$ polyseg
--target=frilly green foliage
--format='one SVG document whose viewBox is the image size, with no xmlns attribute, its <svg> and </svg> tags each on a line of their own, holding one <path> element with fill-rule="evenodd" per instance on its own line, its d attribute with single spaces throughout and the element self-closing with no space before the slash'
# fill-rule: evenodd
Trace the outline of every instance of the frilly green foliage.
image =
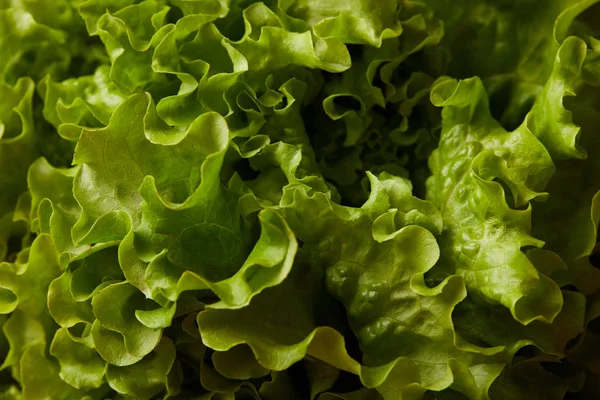
<svg viewBox="0 0 600 400">
<path fill-rule="evenodd" d="M 0 0 L 0 399 L 150 399 L 483 400 L 600 398 L 600 268 L 597 232 L 600 219 L 600 139 L 600 7 L 595 0 L 143 0 Z"/>
</svg>

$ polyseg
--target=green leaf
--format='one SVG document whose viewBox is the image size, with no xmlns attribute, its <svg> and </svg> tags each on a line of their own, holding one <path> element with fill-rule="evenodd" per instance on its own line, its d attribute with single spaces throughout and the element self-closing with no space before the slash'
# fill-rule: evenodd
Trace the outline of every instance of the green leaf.
<svg viewBox="0 0 600 400">
<path fill-rule="evenodd" d="M 50 346 L 50 354 L 56 357 L 60 365 L 60 376 L 63 381 L 76 388 L 81 389 L 87 389 L 98 388 L 104 384 L 104 377 L 107 367 L 106 361 L 102 360 L 93 347 L 90 338 L 83 340 L 78 340 L 72 337 L 66 328 L 63 327 L 56 331 L 54 338 Z"/>
<path fill-rule="evenodd" d="M 46 120 L 56 127 L 62 138 L 75 142 L 80 136 L 82 126 L 94 128 L 107 125 L 114 110 L 125 98 L 123 91 L 116 86 L 109 76 L 110 69 L 104 65 L 97 68 L 94 75 L 70 79 L 60 82 L 54 82 L 50 76 L 46 76 L 38 85 L 38 92 L 44 100 L 44 106 L 43 113 Z"/>
<path fill-rule="evenodd" d="M 573 124 L 571 113 L 563 105 L 563 98 L 574 94 L 576 85 L 581 73 L 581 69 L 586 53 L 586 43 L 579 38 L 571 37 L 566 39 L 558 51 L 551 75 L 526 119 L 525 124 L 539 139 L 545 145 L 552 156 L 557 159 L 572 158 L 584 158 L 586 154 L 577 144 L 580 128 Z"/>
<path fill-rule="evenodd" d="M 581 93 L 570 105 L 571 111 L 565 111 L 569 117 L 570 126 L 580 137 L 578 147 L 589 154 L 583 159 L 557 161 L 557 170 L 547 188 L 549 195 L 548 201 L 533 209 L 533 233 L 546 242 L 546 248 L 555 252 L 564 259 L 570 269 L 572 281 L 583 294 L 593 294 L 599 287 L 600 271 L 589 263 L 588 257 L 593 253 L 597 240 L 597 227 L 600 218 L 598 204 L 600 185 L 589 179 L 592 173 L 600 169 L 596 155 L 600 149 L 594 130 L 600 120 L 600 114 L 593 106 L 593 99 L 595 95 L 595 86 L 580 85 L 577 91 Z M 562 47 L 572 42 L 579 51 L 581 43 L 569 38 Z M 559 125 L 555 131 L 548 131 L 557 135 L 568 130 Z M 569 60 L 559 60 L 564 63 Z M 570 211 L 565 214 L 565 209 Z"/>
<path fill-rule="evenodd" d="M 460 276 L 451 276 L 434 288 L 428 288 L 424 282 L 424 275 L 438 259 L 439 249 L 433 235 L 425 229 L 416 225 L 402 226 L 378 243 L 372 236 L 376 232 L 373 220 L 378 218 L 377 199 L 381 197 L 380 190 L 375 189 L 370 200 L 360 209 L 335 205 L 321 192 L 309 197 L 303 188 L 290 185 L 282 201 L 284 214 L 304 244 L 304 249 L 312 251 L 315 257 L 327 266 L 327 287 L 346 307 L 351 327 L 358 338 L 363 354 L 363 365 L 360 369 L 361 381 L 368 387 L 376 387 L 384 397 L 399 392 L 410 398 L 421 398 L 426 389 L 437 390 L 452 387 L 468 395 L 479 396 L 484 393 L 502 368 L 507 357 L 501 355 L 493 356 L 503 348 L 485 349 L 458 341 L 455 335 L 451 315 L 454 306 L 466 296 L 464 285 Z M 297 210 L 312 210 L 311 219 L 296 219 Z M 410 200 L 410 191 L 391 199 L 401 204 Z M 486 378 L 478 381 L 479 371 L 485 371 Z M 379 213 L 386 212 L 386 207 L 379 207 Z M 415 374 L 405 374 L 408 369 Z"/>
<path fill-rule="evenodd" d="M 193 263 L 175 264 L 160 256 L 154 259 L 149 265 L 145 275 L 145 281 L 154 293 L 158 293 L 173 301 L 185 290 L 210 288 L 222 301 L 211 306 L 211 308 L 239 308 L 248 304 L 253 297 L 268 287 L 277 285 L 286 278 L 291 268 L 297 245 L 294 237 L 282 218 L 274 211 L 265 211 L 260 214 L 261 235 L 245 262 L 233 259 L 235 249 L 228 241 L 236 238 L 225 234 L 233 233 L 225 224 L 221 225 L 217 222 L 206 221 L 205 225 L 223 229 L 223 236 L 214 236 L 215 243 L 208 241 L 214 245 L 201 248 L 205 252 L 198 252 Z M 226 279 L 217 280 L 227 272 L 225 263 L 230 263 L 230 271 L 235 271 L 234 275 Z M 185 216 L 181 219 L 187 224 L 191 222 L 197 224 L 192 226 L 202 227 L 201 222 Z M 198 215 L 208 215 L 200 207 Z M 230 217 L 236 214 L 228 213 Z M 233 240 L 233 245 L 239 245 Z M 181 250 L 187 250 L 182 245 Z M 196 234 L 202 232 L 197 229 Z"/>
<path fill-rule="evenodd" d="M 551 324 L 540 321 L 534 321 L 525 327 L 513 319 L 508 310 L 501 306 L 491 306 L 479 304 L 467 299 L 462 302 L 454 309 L 453 320 L 456 331 L 465 339 L 472 343 L 479 344 L 484 347 L 501 346 L 505 347 L 511 356 L 524 346 L 531 345 L 535 346 L 546 354 L 560 357 L 564 356 L 566 344 L 583 331 L 584 326 L 586 298 L 578 292 L 563 291 L 564 304 L 561 311 Z"/>
<path fill-rule="evenodd" d="M 28 173 L 28 184 L 31 195 L 31 204 L 29 218 L 32 230 L 50 234 L 53 242 L 59 252 L 79 253 L 83 250 L 76 248 L 71 237 L 71 228 L 80 216 L 81 210 L 72 194 L 73 180 L 78 168 L 66 169 L 54 168 L 46 159 L 40 158 L 31 164 Z"/>
<path fill-rule="evenodd" d="M 324 5 L 310 0 L 298 1 L 300 2 L 286 1 L 280 2 L 279 6 L 291 17 L 306 21 L 308 26 L 320 37 L 334 37 L 345 43 L 358 44 L 367 44 L 377 47 L 381 46 L 382 40 L 399 36 L 402 32 L 403 25 L 398 17 L 399 11 L 404 5 L 397 1 L 379 1 L 359 0 L 347 2 L 336 1 L 330 2 Z"/>
<path fill-rule="evenodd" d="M 33 316 L 45 315 L 47 313 L 46 296 L 39 296 L 39 293 L 47 293 L 50 283 L 61 274 L 61 269 L 58 262 L 58 255 L 49 236 L 44 233 L 35 239 L 30 249 L 28 249 L 28 259 L 23 264 L 19 259 L 14 263 L 10 264 L 5 262 L 0 263 L 0 281 L 3 287 L 11 291 L 19 302 L 17 308 Z"/>
<path fill-rule="evenodd" d="M 98 35 L 98 29 L 97 24 L 100 17 L 106 12 L 114 13 L 115 12 L 134 3 L 134 0 L 89 0 L 82 3 L 79 8 L 79 13 L 85 22 L 89 35 Z"/>
<path fill-rule="evenodd" d="M 441 210 L 444 220 L 445 231 L 440 238 L 443 259 L 440 268 L 443 275 L 457 273 L 463 276 L 468 290 L 493 302 L 499 302 L 509 309 L 517 321 L 527 324 L 535 320 L 552 321 L 561 309 L 562 297 L 558 286 L 546 276 L 539 273 L 521 250 L 525 246 L 541 246 L 542 242 L 531 236 L 531 206 L 524 210 L 511 209 L 504 196 L 511 195 L 515 206 L 520 206 L 543 194 L 536 192 L 545 186 L 554 168 L 547 150 L 524 125 L 512 132 L 507 132 L 492 118 L 484 88 L 479 78 L 460 81 L 445 79 L 439 81 L 431 93 L 432 103 L 444 107 L 440 146 L 431 156 L 429 161 L 433 174 L 428 180 L 428 199 Z M 503 181 L 510 190 L 508 195 L 497 180 Z"/>
<path fill-rule="evenodd" d="M 71 295 L 76 301 L 81 302 L 88 300 L 109 284 L 115 281 L 121 281 L 123 277 L 118 261 L 117 249 L 112 242 L 105 246 L 98 245 L 91 248 L 86 252 L 82 254 L 69 265 L 69 271 L 71 276 L 69 284 L 69 288 Z"/>
<path fill-rule="evenodd" d="M 189 15 L 179 20 L 173 29 L 166 33 L 164 38 L 157 46 L 152 59 L 152 67 L 155 72 L 174 75 L 179 79 L 181 85 L 177 94 L 164 97 L 158 102 L 157 112 L 168 124 L 188 126 L 197 116 L 199 109 L 204 108 L 227 114 L 228 107 L 224 98 L 224 93 L 233 87 L 242 73 L 248 69 L 247 60 L 227 42 L 225 38 L 211 22 L 218 18 L 218 14 L 203 13 Z M 195 32 L 195 37 L 190 41 L 185 40 Z"/>
<path fill-rule="evenodd" d="M 143 294 L 127 282 L 110 284 L 92 298 L 93 311 L 96 318 L 92 332 L 95 345 L 103 359 L 116 366 L 126 366 L 134 363 L 151 352 L 159 343 L 161 336 L 161 329 L 145 327 L 136 317 L 136 310 L 147 308 Z M 119 339 L 122 343 L 117 347 L 113 347 L 109 344 Z M 110 343 L 104 341 L 104 337 L 110 337 Z"/>
<path fill-rule="evenodd" d="M 336 368 L 319 360 L 307 359 L 304 363 L 305 370 L 310 384 L 310 395 L 311 399 L 316 398 L 321 393 L 332 388 L 340 374 L 340 371 Z"/>
<path fill-rule="evenodd" d="M 272 380 L 263 384 L 260 389 L 261 398 L 268 400 L 274 400 L 279 398 L 283 398 L 297 400 L 300 398 L 291 383 L 290 374 L 285 371 L 281 372 L 275 371 L 271 375 Z"/>
<path fill-rule="evenodd" d="M 21 360 L 20 367 L 22 372 L 23 398 L 28 399 L 44 398 L 44 397 L 65 399 L 68 400 L 76 400 L 87 396 L 92 399 L 99 399 L 104 398 L 108 391 L 106 387 L 101 387 L 94 391 L 87 391 L 79 390 L 62 381 L 59 375 L 59 369 L 56 361 L 48 357 L 45 353 L 43 345 L 38 344 L 30 347 L 25 351 Z"/>
<path fill-rule="evenodd" d="M 367 130 L 378 129 L 379 121 L 375 106 L 393 110 L 392 102 L 407 101 L 396 109 L 406 117 L 411 114 L 405 115 L 409 105 L 408 98 L 402 96 L 402 87 L 408 83 L 399 84 L 391 82 L 395 69 L 413 54 L 428 46 L 436 45 L 443 36 L 443 24 L 433 17 L 431 10 L 421 3 L 408 3 L 401 6 L 397 17 L 402 19 L 403 32 L 397 40 L 383 40 L 377 48 L 365 47 L 360 57 L 353 60 L 352 68 L 329 81 L 325 89 L 328 96 L 323 100 L 323 109 L 332 120 L 342 120 L 346 126 L 345 147 L 365 140 L 363 136 Z M 408 126 L 407 118 L 403 119 L 399 118 L 391 118 L 392 136 L 397 135 Z M 360 106 L 355 109 L 341 106 L 342 101 L 346 99 L 357 100 Z M 378 86 L 373 81 L 380 78 L 382 85 Z M 427 87 L 418 99 L 428 92 Z M 395 7 L 394 2 L 388 2 L 390 7 Z M 296 4 L 291 8 L 302 7 Z M 433 79 L 429 78 L 429 84 Z"/>
<path fill-rule="evenodd" d="M 70 55 L 63 45 L 66 39 L 65 33 L 38 22 L 29 11 L 35 12 L 35 7 L 28 11 L 22 7 L 1 7 L 0 16 L 0 84 L 13 84 L 23 76 L 32 76 L 36 78 L 42 77 L 48 73 L 65 69 L 70 59 Z"/>
<path fill-rule="evenodd" d="M 4 369 L 8 367 L 12 367 L 12 375 L 18 379 L 21 374 L 19 364 L 24 352 L 28 347 L 40 344 L 44 345 L 46 337 L 43 323 L 37 319 L 30 316 L 19 310 L 17 310 L 11 314 L 9 319 L 2 326 L 3 331 L 9 346 L 9 351 L 0 368 Z"/>
<path fill-rule="evenodd" d="M 232 45 L 237 50 L 248 60 L 249 71 L 271 71 L 290 65 L 298 65 L 313 68 L 318 68 L 330 72 L 340 72 L 350 68 L 350 59 L 349 54 L 345 46 L 333 37 L 321 37 L 310 32 L 297 32 L 289 31 L 283 28 L 284 24 L 274 13 L 261 3 L 257 3 L 245 9 L 243 13 L 248 25 L 243 39 Z"/>
<path fill-rule="evenodd" d="M 19 196 L 26 188 L 26 176 L 29 165 L 37 158 L 36 137 L 34 130 L 32 110 L 32 97 L 34 89 L 34 82 L 28 78 L 21 78 L 12 87 L 0 82 L 0 134 L 0 170 L 4 172 L 0 177 L 0 216 L 13 210 Z M 0 14 L 6 11 L 0 10 Z"/>
<path fill-rule="evenodd" d="M 99 320 L 95 320 L 92 326 L 91 331 L 94 343 L 94 346 L 101 357 L 108 362 L 118 366 L 125 366 L 134 364 L 139 361 L 144 357 L 135 355 L 129 352 L 125 345 L 123 335 L 117 332 L 104 328 L 101 324 Z M 149 351 L 150 352 L 157 341 L 156 339 L 152 347 Z"/>
<path fill-rule="evenodd" d="M 111 62 L 110 77 L 115 83 L 130 92 L 139 92 L 142 88 L 147 89 L 157 88 L 159 83 L 166 83 L 165 77 L 155 73 L 151 67 L 153 49 L 160 41 L 164 35 L 171 27 L 165 27 L 165 18 L 169 8 L 161 2 L 151 0 L 147 0 L 137 4 L 118 4 L 124 7 L 114 13 L 105 13 L 97 19 L 96 29 L 105 46 Z"/>
<path fill-rule="evenodd" d="M 424 393 L 425 388 L 432 390 L 440 390 L 454 384 L 468 394 L 484 393 L 491 381 L 476 385 L 474 379 L 475 373 L 467 368 L 479 364 L 474 356 L 461 352 L 455 346 L 451 313 L 454 306 L 466 296 L 462 280 L 457 277 L 450 277 L 435 288 L 426 288 L 422 276 L 436 262 L 439 252 L 435 240 L 429 232 L 420 227 L 410 226 L 398 231 L 394 237 L 378 245 L 342 249 L 342 260 L 329 268 L 327 278 L 329 290 L 344 303 L 348 311 L 351 325 L 360 342 L 366 367 L 361 374 L 367 387 L 376 387 L 385 397 L 394 392 L 404 393 L 407 398 L 417 398 L 417 393 Z M 412 373 L 402 377 L 400 371 L 410 368 Z M 408 249 L 420 249 L 413 252 Z M 494 375 L 491 368 L 488 372 Z"/>
<path fill-rule="evenodd" d="M 28 230 L 27 224 L 21 220 L 17 220 L 16 216 L 12 213 L 8 213 L 0 218 L 0 261 L 15 259 L 17 251 L 20 251 L 23 246 L 23 242 Z"/>
<path fill-rule="evenodd" d="M 71 284 L 73 280 L 72 275 L 69 271 L 65 271 L 61 276 L 52 281 L 48 289 L 48 309 L 54 320 L 62 327 L 72 327 L 79 323 L 93 323 L 95 318 L 93 314 L 90 302 L 79 302 L 74 296 L 71 289 Z"/>
<path fill-rule="evenodd" d="M 371 192 L 369 198 L 361 208 L 374 220 L 372 229 L 374 239 L 380 243 L 393 238 L 399 229 L 408 225 L 420 225 L 435 234 L 441 234 L 443 222 L 438 210 L 430 203 L 413 196 L 411 184 L 408 180 L 394 176 L 386 172 L 381 173 L 378 177 L 366 172 L 371 184 Z"/>
<path fill-rule="evenodd" d="M 107 369 L 106 375 L 108 383 L 114 390 L 123 395 L 132 395 L 140 399 L 149 399 L 165 390 L 167 383 L 166 379 L 175 361 L 175 345 L 167 338 L 163 338 L 154 351 L 135 364 L 128 366 L 119 366 L 109 365 Z"/>
<path fill-rule="evenodd" d="M 265 369 L 284 370 L 308 354 L 320 359 L 342 369 L 357 372 L 359 364 L 347 355 L 343 337 L 330 327 L 320 326 L 316 321 L 313 309 L 319 300 L 323 309 L 319 313 L 324 318 L 335 309 L 333 304 L 327 306 L 327 296 L 319 282 L 323 272 L 308 269 L 308 265 L 301 265 L 294 268 L 289 276 L 279 285 L 265 290 L 253 298 L 247 307 L 232 310 L 222 309 L 208 309 L 198 314 L 197 320 L 202 340 L 205 345 L 218 351 L 227 351 L 239 345 L 246 344 L 251 348 L 257 360 Z M 268 330 L 264 325 L 268 320 Z"/>
<path fill-rule="evenodd" d="M 74 164 L 82 164 L 75 178 L 73 191 L 78 202 L 82 208 L 82 215 L 73 228 L 73 238 L 77 244 L 83 241 L 91 242 L 95 235 L 100 235 L 105 240 L 122 239 L 130 228 L 129 217 L 136 226 L 141 218 L 139 211 L 142 199 L 137 190 L 146 176 L 152 175 L 160 194 L 172 201 L 183 199 L 193 192 L 197 183 L 198 169 L 195 165 L 210 154 L 223 150 L 226 146 L 227 129 L 225 123 L 213 114 L 206 114 L 198 118 L 178 145 L 170 146 L 170 141 L 166 146 L 162 145 L 166 139 L 160 137 L 150 131 L 147 139 L 144 129 L 143 120 L 148 104 L 148 98 L 139 94 L 130 97 L 115 110 L 107 127 L 98 131 L 84 130 L 75 150 Z M 100 224 L 101 217 L 108 218 L 104 224 Z M 121 229 L 114 229 L 116 223 Z M 84 241 L 86 235 L 91 237 Z"/>
<path fill-rule="evenodd" d="M 505 370 L 495 382 L 490 389 L 490 398 L 494 398 L 529 399 L 533 396 L 542 396 L 547 399 L 552 400 L 559 400 L 564 398 L 568 389 L 568 384 L 565 380 L 559 379 L 554 375 L 540 366 L 539 362 L 534 361 L 525 361 Z"/>
<path fill-rule="evenodd" d="M 442 43 L 449 49 L 452 55 L 461 54 L 461 57 L 453 56 L 448 67 L 448 74 L 458 78 L 477 76 L 481 77 L 492 92 L 489 97 L 499 99 L 509 92 L 509 105 L 497 107 L 496 111 L 500 114 L 504 112 L 501 121 L 518 127 L 530 107 L 535 97 L 548 78 L 552 70 L 552 63 L 558 47 L 566 37 L 555 37 L 555 27 L 559 25 L 560 16 L 570 8 L 578 7 L 579 0 L 540 0 L 496 2 L 485 1 L 476 3 L 465 1 L 451 3 L 445 0 L 431 2 L 431 6 L 445 24 L 445 33 Z"/>
<path fill-rule="evenodd" d="M 215 352 L 212 356 L 212 360 L 215 370 L 227 378 L 231 379 L 244 380 L 263 377 L 269 373 L 269 370 L 261 366 L 255 358 L 250 348 L 244 345 L 240 345 L 223 352 Z"/>
</svg>

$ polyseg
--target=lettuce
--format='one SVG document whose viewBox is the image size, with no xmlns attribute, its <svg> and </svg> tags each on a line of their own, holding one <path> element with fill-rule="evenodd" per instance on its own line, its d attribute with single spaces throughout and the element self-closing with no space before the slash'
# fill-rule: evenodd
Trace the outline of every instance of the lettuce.
<svg viewBox="0 0 600 400">
<path fill-rule="evenodd" d="M 0 0 L 0 399 L 264 399 L 365 400 L 599 398 L 600 249 L 597 232 L 600 221 L 600 143 L 594 133 L 600 126 L 600 9 L 597 0 L 348 0 L 247 0 Z"/>
</svg>

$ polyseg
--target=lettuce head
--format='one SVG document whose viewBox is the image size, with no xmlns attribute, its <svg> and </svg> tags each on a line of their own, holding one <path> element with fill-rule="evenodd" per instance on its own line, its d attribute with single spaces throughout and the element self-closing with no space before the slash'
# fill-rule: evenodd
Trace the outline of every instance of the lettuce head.
<svg viewBox="0 0 600 400">
<path fill-rule="evenodd" d="M 462 400 L 598 399 L 600 394 L 600 163 L 600 1 L 589 0 L 0 0 L 0 400 L 196 399 L 201 400 Z"/>
</svg>

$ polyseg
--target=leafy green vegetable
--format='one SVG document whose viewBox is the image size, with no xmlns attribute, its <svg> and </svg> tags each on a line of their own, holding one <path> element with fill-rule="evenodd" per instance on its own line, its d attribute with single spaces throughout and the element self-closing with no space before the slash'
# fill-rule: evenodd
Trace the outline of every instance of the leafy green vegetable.
<svg viewBox="0 0 600 400">
<path fill-rule="evenodd" d="M 379 400 L 462 399 L 483 400 L 599 398 L 600 250 L 597 231 L 600 218 L 600 145 L 594 133 L 600 126 L 600 6 L 597 0 L 326 0 L 0 0 L 0 399 L 254 399 Z"/>
</svg>

